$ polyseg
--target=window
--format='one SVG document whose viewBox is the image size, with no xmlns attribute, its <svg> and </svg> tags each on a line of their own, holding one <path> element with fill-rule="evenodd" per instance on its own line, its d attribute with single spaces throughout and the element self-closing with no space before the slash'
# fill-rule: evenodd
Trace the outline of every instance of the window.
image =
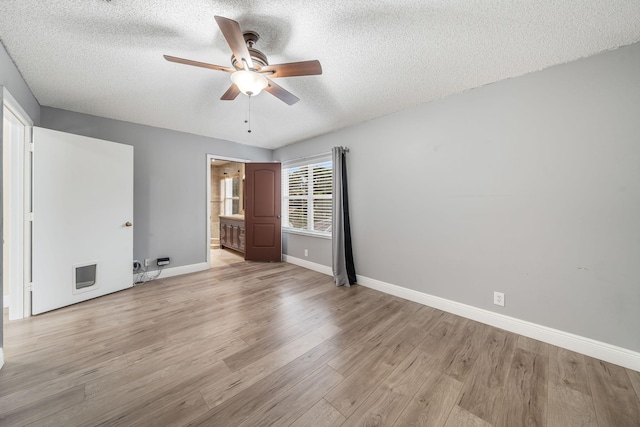
<svg viewBox="0 0 640 427">
<path fill-rule="evenodd" d="M 290 231 L 307 232 L 313 234 L 331 236 L 332 208 L 332 161 L 326 156 L 318 158 L 311 159 L 293 164 L 285 164 L 282 175 L 283 179 L 282 191 L 283 197 L 283 228 Z"/>
<path fill-rule="evenodd" d="M 223 178 L 221 181 L 221 192 L 223 203 L 223 215 L 232 215 L 239 214 L 239 202 L 240 198 L 239 183 L 239 178 L 238 176 L 230 178 Z"/>
</svg>

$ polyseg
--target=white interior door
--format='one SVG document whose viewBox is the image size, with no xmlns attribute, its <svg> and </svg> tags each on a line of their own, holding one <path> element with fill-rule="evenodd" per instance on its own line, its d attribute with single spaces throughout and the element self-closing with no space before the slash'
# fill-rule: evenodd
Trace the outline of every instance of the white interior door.
<svg viewBox="0 0 640 427">
<path fill-rule="evenodd" d="M 33 131 L 34 149 L 33 184 L 32 313 L 37 314 L 127 288 L 132 286 L 133 229 L 131 225 L 133 214 L 133 147 L 117 143 L 35 127 Z"/>
</svg>

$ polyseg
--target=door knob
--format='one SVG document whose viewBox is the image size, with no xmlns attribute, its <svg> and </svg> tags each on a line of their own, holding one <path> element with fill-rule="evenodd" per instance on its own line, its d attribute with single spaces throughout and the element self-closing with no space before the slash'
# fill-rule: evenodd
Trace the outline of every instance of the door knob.
<svg viewBox="0 0 640 427">
<path fill-rule="evenodd" d="M 281 218 L 281 215 L 276 215 L 276 218 L 279 219 Z"/>
<path fill-rule="evenodd" d="M 125 224 L 126 227 L 131 227 L 132 225 L 133 224 L 129 221 L 128 220 Z"/>
</svg>

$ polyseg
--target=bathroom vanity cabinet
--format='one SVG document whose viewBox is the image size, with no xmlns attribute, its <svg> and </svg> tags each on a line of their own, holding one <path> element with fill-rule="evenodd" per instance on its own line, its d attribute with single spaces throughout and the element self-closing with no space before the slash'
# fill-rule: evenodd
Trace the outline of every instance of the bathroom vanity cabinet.
<svg viewBox="0 0 640 427">
<path fill-rule="evenodd" d="M 219 215 L 220 231 L 220 244 L 221 248 L 228 248 L 243 253 L 245 252 L 245 230 L 244 215 Z"/>
</svg>

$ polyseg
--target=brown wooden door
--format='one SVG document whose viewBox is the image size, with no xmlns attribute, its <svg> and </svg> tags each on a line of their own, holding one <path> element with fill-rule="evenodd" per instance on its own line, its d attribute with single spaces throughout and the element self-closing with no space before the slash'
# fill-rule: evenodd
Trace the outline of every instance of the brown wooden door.
<svg viewBox="0 0 640 427">
<path fill-rule="evenodd" d="M 246 240 L 245 245 L 245 259 L 253 261 L 281 261 L 281 163 L 248 163 L 245 165 L 246 187 L 245 227 Z"/>
</svg>

